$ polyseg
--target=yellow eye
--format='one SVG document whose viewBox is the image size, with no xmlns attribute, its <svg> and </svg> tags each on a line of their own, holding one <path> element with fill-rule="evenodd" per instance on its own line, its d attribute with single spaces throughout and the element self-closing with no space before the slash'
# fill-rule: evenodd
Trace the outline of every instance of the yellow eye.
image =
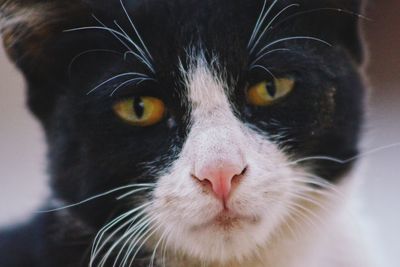
<svg viewBox="0 0 400 267">
<path fill-rule="evenodd" d="M 249 104 L 257 106 L 267 106 L 284 97 L 290 93 L 293 89 L 295 85 L 295 80 L 292 78 L 277 78 L 272 81 L 265 81 L 257 84 L 249 89 L 247 95 L 247 100 Z"/>
<path fill-rule="evenodd" d="M 161 121 L 165 114 L 165 107 L 164 102 L 157 98 L 153 97 L 135 97 L 127 99 L 117 102 L 113 107 L 115 112 L 121 119 L 130 124 L 136 126 L 145 127 L 153 125 Z"/>
</svg>

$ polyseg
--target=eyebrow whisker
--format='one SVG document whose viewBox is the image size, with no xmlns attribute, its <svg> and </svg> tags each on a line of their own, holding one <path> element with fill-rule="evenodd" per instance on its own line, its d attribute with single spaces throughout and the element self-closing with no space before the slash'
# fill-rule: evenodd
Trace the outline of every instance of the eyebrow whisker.
<svg viewBox="0 0 400 267">
<path fill-rule="evenodd" d="M 250 70 L 258 68 L 260 68 L 267 72 L 269 74 L 275 79 L 276 79 L 276 77 L 267 67 L 260 65 L 255 65 L 251 67 Z"/>
<path fill-rule="evenodd" d="M 107 49 L 90 49 L 82 52 L 73 57 L 68 67 L 68 73 L 71 74 L 71 71 L 72 67 L 77 59 L 87 54 L 98 52 L 110 53 L 122 55 L 122 53 L 115 50 Z"/>
<path fill-rule="evenodd" d="M 150 80 L 155 81 L 154 79 L 150 78 L 133 78 L 135 79 L 130 79 L 122 83 L 116 87 L 110 95 L 110 96 L 114 96 L 115 93 L 122 87 L 127 84 L 134 82 L 138 81 L 140 81 L 134 84 L 138 85 L 143 82 L 146 81 Z"/>
<path fill-rule="evenodd" d="M 267 0 L 265 0 L 264 3 L 263 7 L 256 24 L 250 39 L 248 44 L 248 48 L 250 48 L 252 45 L 258 33 L 266 18 L 269 14 L 278 1 L 279 0 L 276 0 L 273 2 L 265 13 L 264 12 L 266 8 Z"/>
<path fill-rule="evenodd" d="M 326 7 L 324 8 L 318 8 L 301 11 L 289 16 L 282 20 L 273 27 L 271 28 L 275 28 L 281 24 L 295 17 L 312 13 L 320 11 L 330 11 L 340 13 L 344 13 L 340 15 L 346 15 L 355 16 L 360 19 L 367 21 L 373 21 L 372 19 L 362 14 L 348 10 L 340 8 Z"/>
<path fill-rule="evenodd" d="M 117 21 L 114 20 L 114 24 L 118 27 L 125 36 L 131 40 L 131 42 L 135 48 L 139 53 L 139 54 L 136 53 L 131 50 L 128 50 L 124 55 L 124 59 L 126 59 L 126 54 L 129 53 L 133 54 L 136 57 L 143 63 L 147 66 L 152 73 L 155 73 L 155 71 L 150 61 L 147 57 L 144 51 L 132 40 L 129 37 L 125 30 L 119 25 Z"/>
<path fill-rule="evenodd" d="M 64 32 L 69 32 L 85 30 L 102 30 L 107 31 L 115 37 L 127 50 L 124 54 L 124 58 L 126 61 L 126 54 L 132 54 L 142 63 L 154 74 L 156 73 L 152 63 L 151 64 L 152 58 L 150 54 L 149 54 L 148 50 L 139 34 L 130 17 L 128 18 L 131 23 L 139 40 L 143 47 L 143 50 L 138 44 L 133 41 L 123 28 L 119 25 L 117 21 L 114 20 L 114 23 L 119 30 L 114 29 L 109 27 L 93 14 L 92 13 L 92 17 L 102 26 L 93 26 L 81 27 L 70 29 L 65 30 Z M 125 12 L 127 12 L 124 6 L 123 7 Z M 130 45 L 136 50 L 135 52 Z M 77 59 L 74 57 L 73 61 Z M 85 54 L 85 52 L 82 53 Z"/>
<path fill-rule="evenodd" d="M 133 22 L 131 17 L 128 12 L 122 0 L 120 0 L 120 3 L 134 31 L 139 40 L 147 54 L 152 61 L 153 59 L 147 47 L 143 41 L 138 31 Z"/>
<path fill-rule="evenodd" d="M 266 56 L 275 52 L 286 51 L 291 51 L 290 49 L 284 48 L 280 48 L 276 49 L 270 50 L 264 53 L 258 57 L 253 61 L 250 64 L 250 69 L 253 66 L 259 61 Z"/>
<path fill-rule="evenodd" d="M 147 75 L 135 72 L 128 72 L 126 73 L 122 73 L 106 80 L 96 86 L 87 93 L 88 96 L 90 94 L 102 86 L 116 79 L 121 77 L 132 76 L 136 75 L 137 76 L 143 76 L 141 77 L 145 78 L 149 77 Z"/>
<path fill-rule="evenodd" d="M 264 46 L 256 55 L 257 56 L 261 55 L 264 51 L 275 44 L 287 41 L 296 40 L 310 40 L 320 42 L 331 47 L 333 45 L 319 38 L 308 36 L 295 36 L 293 37 L 289 37 L 283 38 L 273 41 L 270 43 Z"/>
<path fill-rule="evenodd" d="M 293 7 L 298 7 L 301 5 L 297 3 L 286 6 L 285 8 L 284 8 L 273 17 L 269 22 L 261 33 L 262 34 L 259 34 L 257 39 L 252 46 L 250 50 L 250 54 L 252 54 L 257 46 L 268 30 L 270 30 L 271 25 L 281 16 L 284 12 Z"/>
</svg>

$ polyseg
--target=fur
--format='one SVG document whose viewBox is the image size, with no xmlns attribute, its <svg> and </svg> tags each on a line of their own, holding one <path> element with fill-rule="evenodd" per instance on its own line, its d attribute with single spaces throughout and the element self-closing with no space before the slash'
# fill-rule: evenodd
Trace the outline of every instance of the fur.
<svg viewBox="0 0 400 267">
<path fill-rule="evenodd" d="M 197 0 L 73 1 L 4 1 L 0 1 L 3 40 L 10 56 L 21 70 L 27 81 L 29 107 L 43 125 L 48 144 L 50 184 L 54 195 L 43 206 L 44 212 L 25 224 L 6 229 L 0 233 L 0 265 L 10 267 L 144 266 L 301 267 L 367 267 L 369 262 L 348 212 L 352 199 L 354 162 L 345 160 L 358 155 L 358 143 L 363 120 L 364 88 L 359 67 L 363 60 L 363 51 L 359 31 L 361 1 L 304 1 L 300 4 L 291 1 Z M 149 127 L 134 127 L 118 119 L 112 108 L 117 101 L 135 96 L 150 96 L 162 99 L 167 109 L 165 119 Z M 228 162 L 242 171 L 232 183 L 232 191 L 226 203 L 217 199 L 210 188 L 196 178 L 198 172 L 217 162 Z M 284 99 L 266 107 L 252 106 L 245 100 L 250 87 L 263 81 L 288 76 L 295 80 L 295 89 Z M 127 79 L 131 75 L 147 78 L 133 85 Z"/>
</svg>

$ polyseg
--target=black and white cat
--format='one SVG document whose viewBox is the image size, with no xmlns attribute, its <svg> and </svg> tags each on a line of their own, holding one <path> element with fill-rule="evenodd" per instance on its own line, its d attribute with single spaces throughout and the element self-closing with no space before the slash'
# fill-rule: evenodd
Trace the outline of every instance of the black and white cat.
<svg viewBox="0 0 400 267">
<path fill-rule="evenodd" d="M 28 85 L 29 106 L 43 126 L 47 136 L 50 180 L 53 195 L 41 212 L 26 224 L 0 232 L 0 267 L 155 266 L 180 267 L 197 266 L 298 267 L 370 267 L 354 215 L 349 212 L 352 192 L 352 158 L 358 154 L 358 143 L 363 116 L 364 88 L 360 72 L 363 54 L 359 33 L 359 22 L 362 5 L 361 0 L 106 0 L 0 0 L 1 30 L 7 52 L 24 74 Z"/>
</svg>

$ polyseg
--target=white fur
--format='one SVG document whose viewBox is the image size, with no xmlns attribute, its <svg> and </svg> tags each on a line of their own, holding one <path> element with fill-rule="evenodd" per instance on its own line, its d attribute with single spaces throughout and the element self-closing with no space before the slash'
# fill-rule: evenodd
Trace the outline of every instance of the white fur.
<svg viewBox="0 0 400 267">
<path fill-rule="evenodd" d="M 292 195 L 300 192 L 311 197 L 312 189 L 303 192 L 305 186 L 301 187 L 296 179 L 306 172 L 291 164 L 286 156 L 277 146 L 262 135 L 249 128 L 235 117 L 225 92 L 228 91 L 223 77 L 216 75 L 217 71 L 209 66 L 201 53 L 185 72 L 188 97 L 192 105 L 192 126 L 179 158 L 175 162 L 171 171 L 159 179 L 154 195 L 154 203 L 149 213 L 157 218 L 157 224 L 161 225 L 160 236 L 165 232 L 167 237 L 166 243 L 169 253 L 181 255 L 180 260 L 169 259 L 171 266 L 201 266 L 201 264 L 212 266 L 331 267 L 364 267 L 347 247 L 351 247 L 352 237 L 346 235 L 343 231 L 345 223 L 340 220 L 340 208 L 344 204 L 335 197 L 329 198 L 328 194 L 315 197 L 326 209 L 313 205 L 302 203 Z M 248 166 L 248 170 L 240 184 L 234 191 L 228 203 L 229 208 L 239 219 L 229 226 L 213 221 L 223 208 L 223 204 L 211 194 L 203 189 L 191 176 L 197 166 L 208 163 L 210 159 L 217 160 L 232 157 Z M 290 202 L 298 203 L 310 209 L 315 217 L 301 210 L 306 219 L 289 209 Z"/>
</svg>

